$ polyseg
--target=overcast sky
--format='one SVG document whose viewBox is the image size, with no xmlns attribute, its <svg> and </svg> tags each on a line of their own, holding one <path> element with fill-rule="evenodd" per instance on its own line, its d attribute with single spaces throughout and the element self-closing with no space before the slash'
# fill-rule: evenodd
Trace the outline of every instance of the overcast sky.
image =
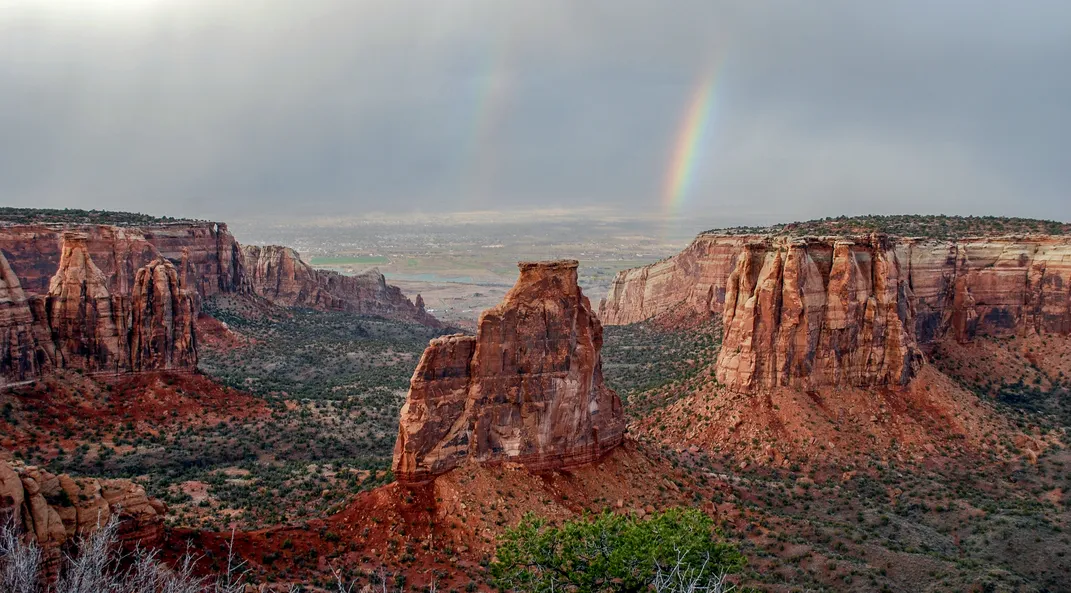
<svg viewBox="0 0 1071 593">
<path fill-rule="evenodd" d="M 907 212 L 1016 215 L 1071 220 L 1071 4 L 1065 0 L 990 2 L 731 1 L 537 0 L 0 0 L 0 204 L 107 208 L 203 217 L 259 213 L 359 215 L 363 212 L 451 212 L 481 209 L 607 207 L 618 213 L 719 217 L 731 222 L 770 222 L 842 214 Z M 696 141 L 690 178 L 670 211 L 665 204 L 678 139 L 696 87 L 713 74 L 708 126 Z"/>
</svg>

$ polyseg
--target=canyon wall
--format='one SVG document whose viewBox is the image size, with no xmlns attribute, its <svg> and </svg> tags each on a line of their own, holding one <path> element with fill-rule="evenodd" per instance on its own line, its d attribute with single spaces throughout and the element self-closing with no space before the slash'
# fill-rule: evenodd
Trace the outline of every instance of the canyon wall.
<svg viewBox="0 0 1071 593">
<path fill-rule="evenodd" d="M 33 466 L 13 465 L 0 460 L 0 522 L 14 521 L 15 527 L 41 548 L 47 570 L 54 578 L 64 544 L 74 538 L 92 533 L 114 515 L 120 520 L 118 538 L 125 547 L 158 545 L 162 540 L 164 528 L 163 519 L 167 509 L 161 501 L 149 497 L 141 486 L 124 479 L 73 478 L 65 474 L 55 475 Z"/>
<path fill-rule="evenodd" d="M 55 368 L 74 368 L 92 372 L 132 372 L 169 369 L 193 370 L 197 363 L 194 329 L 196 310 L 195 295 L 181 286 L 178 270 L 166 259 L 158 257 L 135 271 L 129 293 L 113 293 L 107 277 L 90 256 L 87 235 L 70 232 L 63 235 L 60 260 L 45 294 L 28 296 L 6 258 L 0 252 L 0 338 L 4 339 L 0 354 L 0 382 L 29 380 Z"/>
<path fill-rule="evenodd" d="M 1071 328 L 1071 238 L 1045 236 L 966 239 L 952 241 L 867 235 L 847 237 L 725 236 L 704 233 L 679 255 L 652 265 L 618 273 L 599 311 L 604 323 L 625 325 L 681 309 L 703 316 L 723 314 L 725 333 L 717 370 L 719 380 L 734 389 L 746 391 L 779 385 L 813 388 L 822 385 L 904 384 L 920 365 L 921 350 L 946 337 L 967 341 L 978 335 L 1010 335 L 1026 332 L 1067 334 Z"/>
<path fill-rule="evenodd" d="M 196 339 L 194 325 L 201 299 L 220 293 L 253 293 L 280 305 L 352 312 L 443 327 L 439 321 L 427 313 L 419 296 L 414 304 L 376 270 L 352 277 L 311 268 L 291 249 L 283 247 L 241 247 L 223 224 L 212 222 L 180 222 L 131 227 L 85 224 L 0 224 L 0 382 L 29 380 L 54 368 L 79 368 L 91 372 L 118 372 L 196 368 Z"/>
<path fill-rule="evenodd" d="M 19 279 L 4 256 L 0 252 L 0 341 L 0 383 L 6 378 L 15 381 L 24 381 L 49 371 L 55 365 L 55 347 L 45 320 L 45 303 L 43 297 L 28 297 L 22 288 Z"/>
<path fill-rule="evenodd" d="M 418 482 L 446 472 L 469 459 L 478 462 L 515 462 L 535 470 L 573 466 L 596 460 L 623 440 L 625 425 L 620 399 L 603 381 L 601 363 L 602 327 L 577 283 L 577 261 L 566 261 L 520 263 L 520 278 L 499 305 L 480 314 L 476 336 L 456 335 L 432 339 L 415 370 L 406 402 L 403 406 L 393 465 L 396 478 L 403 482 Z"/>
<path fill-rule="evenodd" d="M 351 312 L 417 322 L 433 327 L 442 327 L 441 323 L 425 311 L 422 298 L 418 295 L 416 304 L 409 300 L 397 287 L 387 284 L 383 275 L 374 269 L 354 276 L 346 276 L 333 271 L 316 270 L 302 260 L 292 248 L 279 246 L 244 246 L 242 250 L 244 275 L 255 293 L 273 302 L 287 306 Z"/>
<path fill-rule="evenodd" d="M 159 256 L 136 271 L 129 294 L 113 293 L 104 272 L 97 267 L 89 252 L 86 234 L 66 233 L 63 238 L 59 266 L 51 280 L 47 295 L 38 298 L 43 314 L 33 315 L 34 332 L 24 337 L 48 336 L 50 343 L 42 357 L 41 340 L 25 339 L 18 349 L 21 359 L 9 365 L 10 369 L 31 367 L 35 361 L 47 359 L 47 364 L 37 364 L 37 373 L 7 373 L 10 378 L 18 379 L 42 372 L 49 367 L 76 368 L 91 372 L 133 372 L 153 370 L 193 370 L 197 365 L 194 329 L 196 307 L 194 294 L 180 286 L 178 270 L 167 260 Z"/>
<path fill-rule="evenodd" d="M 213 222 L 192 222 L 188 223 L 164 223 L 139 227 L 78 224 L 66 225 L 0 225 L 0 249 L 21 282 L 23 290 L 32 295 L 46 293 L 59 266 L 63 247 L 63 234 L 71 232 L 84 235 L 86 249 L 105 278 L 108 291 L 115 294 L 127 294 L 132 291 L 137 271 L 160 256 L 184 266 L 189 282 L 188 288 L 194 290 L 202 297 L 222 292 L 238 292 L 242 288 L 241 249 L 225 224 Z"/>
</svg>

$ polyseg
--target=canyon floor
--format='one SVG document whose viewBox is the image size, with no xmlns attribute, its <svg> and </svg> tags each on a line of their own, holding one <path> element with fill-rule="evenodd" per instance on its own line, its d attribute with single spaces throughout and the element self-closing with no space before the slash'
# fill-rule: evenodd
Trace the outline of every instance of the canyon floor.
<svg viewBox="0 0 1071 593">
<path fill-rule="evenodd" d="M 867 446 L 849 421 L 826 415 L 821 424 L 833 436 L 804 455 L 771 456 L 767 444 L 741 424 L 737 435 L 695 433 L 704 420 L 680 415 L 700 398 L 730 405 L 715 389 L 698 397 L 695 386 L 708 384 L 709 363 L 721 343 L 718 323 L 668 319 L 605 329 L 604 365 L 607 382 L 621 394 L 631 421 L 628 444 L 594 466 L 535 475 L 516 468 L 466 466 L 423 487 L 409 488 L 390 483 L 389 467 L 398 414 L 412 367 L 433 329 L 347 314 L 283 310 L 228 297 L 210 302 L 199 324 L 203 339 L 201 373 L 134 376 L 120 380 L 69 373 L 0 393 L 4 447 L 30 461 L 75 474 L 133 477 L 170 505 L 170 547 L 177 554 L 191 541 L 219 559 L 232 527 L 240 530 L 235 545 L 259 582 L 330 582 L 333 568 L 366 583 L 387 575 L 392 583 L 452 590 L 483 588 L 496 535 L 528 511 L 559 519 L 586 512 L 650 512 L 674 506 L 698 506 L 717 516 L 725 537 L 739 544 L 750 560 L 742 582 L 765 591 L 1065 590 L 1071 566 L 1067 491 L 1071 490 L 1071 452 L 1066 447 L 1066 377 L 1071 348 L 1066 338 L 985 340 L 970 345 L 942 344 L 924 385 L 975 401 L 994 428 L 992 446 L 970 446 L 954 434 L 938 432 L 916 449 L 905 438 L 901 454 L 842 456 L 836 450 Z M 1003 364 L 1022 373 L 991 374 Z"/>
<path fill-rule="evenodd" d="M 512 465 L 465 465 L 424 485 L 400 486 L 390 471 L 399 415 L 413 371 L 430 338 L 457 331 L 347 313 L 282 308 L 250 295 L 223 292 L 204 299 L 196 325 L 199 357 L 197 372 L 157 372 L 116 376 L 68 369 L 0 389 L 0 460 L 13 458 L 74 475 L 131 478 L 168 504 L 166 556 L 175 557 L 190 547 L 205 553 L 203 571 L 221 570 L 230 540 L 257 583 L 304 583 L 329 589 L 335 572 L 364 584 L 387 583 L 398 590 L 468 592 L 488 589 L 488 566 L 501 533 L 529 511 L 556 520 L 605 511 L 645 515 L 672 507 L 698 507 L 717 519 L 723 538 L 738 545 L 749 560 L 738 584 L 756 591 L 1071 591 L 1071 442 L 1071 337 L 1051 334 L 938 340 L 925 351 L 926 363 L 907 389 L 863 388 L 778 389 L 759 395 L 734 394 L 716 381 L 714 364 L 723 343 L 720 318 L 674 311 L 645 322 L 604 328 L 602 358 L 605 382 L 621 396 L 630 431 L 624 445 L 587 467 L 534 473 Z M 577 226 L 519 231 L 508 226 L 497 236 L 389 225 L 349 240 L 315 229 L 316 243 L 302 238 L 307 228 L 276 229 L 272 241 L 298 245 L 317 266 L 352 271 L 376 265 L 450 324 L 471 332 L 479 312 L 500 300 L 516 274 L 515 259 L 582 251 L 579 280 L 594 301 L 604 295 L 614 270 L 674 254 L 680 246 L 646 228 L 629 235 L 614 225 L 593 241 L 576 242 Z M 923 230 L 934 236 L 947 231 L 942 220 L 932 220 Z M 819 228 L 842 232 L 836 219 Z"/>
</svg>

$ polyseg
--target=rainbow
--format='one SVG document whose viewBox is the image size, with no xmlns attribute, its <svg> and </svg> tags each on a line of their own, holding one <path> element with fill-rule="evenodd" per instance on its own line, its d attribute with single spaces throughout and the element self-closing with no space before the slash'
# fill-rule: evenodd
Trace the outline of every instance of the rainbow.
<svg viewBox="0 0 1071 593">
<path fill-rule="evenodd" d="M 466 207 L 477 208 L 485 207 L 494 188 L 499 154 L 497 143 L 501 125 L 507 113 L 508 104 L 512 95 L 511 59 L 513 54 L 507 31 L 500 30 L 489 41 L 485 51 L 486 61 L 481 65 L 472 87 L 472 108 L 469 115 L 468 133 L 464 148 L 459 152 L 461 159 L 459 168 L 461 187 L 460 193 Z"/>
<path fill-rule="evenodd" d="M 713 107 L 717 68 L 712 68 L 700 78 L 692 93 L 688 106 L 680 123 L 671 160 L 667 171 L 662 198 L 664 213 L 667 220 L 674 217 L 686 198 L 694 181 L 697 165 L 700 159 Z"/>
</svg>

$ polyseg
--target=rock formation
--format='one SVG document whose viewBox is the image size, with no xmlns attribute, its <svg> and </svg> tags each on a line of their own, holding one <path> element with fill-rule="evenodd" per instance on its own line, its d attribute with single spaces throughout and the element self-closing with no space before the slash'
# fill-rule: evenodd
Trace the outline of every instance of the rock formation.
<svg viewBox="0 0 1071 593">
<path fill-rule="evenodd" d="M 193 294 L 181 288 L 177 268 L 161 256 L 137 270 L 130 295 L 112 295 L 107 288 L 107 280 L 90 256 L 84 234 L 69 233 L 64 235 L 64 244 L 59 268 L 51 282 L 46 304 L 49 324 L 61 366 L 95 372 L 106 371 L 117 372 L 196 368 L 194 325 L 196 310 Z"/>
<path fill-rule="evenodd" d="M 86 248 L 94 263 L 106 278 L 109 292 L 115 294 L 130 294 L 138 270 L 161 256 L 176 264 L 185 260 L 190 270 L 190 284 L 185 287 L 194 290 L 202 297 L 222 292 L 242 291 L 241 254 L 239 245 L 223 223 L 205 222 L 201 223 L 164 223 L 143 227 L 119 227 L 104 225 L 8 225 L 0 227 L 0 249 L 21 281 L 23 289 L 30 294 L 46 294 L 62 257 L 63 234 L 73 232 L 84 235 Z"/>
<path fill-rule="evenodd" d="M 835 241 L 830 251 L 828 243 L 804 241 L 748 245 L 728 280 L 723 317 L 725 333 L 717 367 L 717 379 L 737 391 L 786 385 L 812 389 L 825 385 L 863 386 L 907 383 L 923 360 L 910 330 L 913 321 L 910 298 L 911 291 L 896 254 L 883 238 L 875 238 L 868 242 Z"/>
<path fill-rule="evenodd" d="M 53 367 L 55 360 L 55 349 L 43 320 L 44 314 L 44 304 L 41 299 L 29 300 L 21 287 L 19 280 L 4 257 L 0 252 L 0 377 L 8 377 L 14 381 L 23 381 L 39 375 Z"/>
<path fill-rule="evenodd" d="M 129 366 L 129 356 L 123 347 L 128 327 L 124 302 L 120 299 L 113 299 L 109 291 L 107 278 L 89 256 L 86 235 L 78 233 L 66 233 L 63 238 L 63 248 L 58 270 L 51 280 L 47 300 L 48 321 L 62 366 L 80 368 L 90 371 L 120 370 Z"/>
<path fill-rule="evenodd" d="M 178 270 L 167 260 L 161 257 L 137 271 L 131 299 L 130 354 L 130 365 L 133 370 L 174 369 L 196 369 L 195 309 L 193 295 L 182 287 Z"/>
<path fill-rule="evenodd" d="M 443 327 L 440 322 L 407 299 L 397 287 L 389 285 L 377 270 L 351 277 L 312 268 L 292 249 L 278 246 L 258 247 L 241 247 L 222 222 L 180 222 L 131 227 L 84 224 L 60 225 L 0 225 L 0 253 L 6 256 L 24 291 L 30 296 L 47 294 L 63 254 L 64 233 L 77 233 L 83 236 L 84 249 L 104 278 L 104 286 L 111 295 L 128 295 L 132 293 L 138 270 L 162 257 L 178 267 L 181 288 L 193 291 L 201 298 L 220 293 L 253 292 L 280 305 L 352 312 L 420 323 L 434 327 Z"/>
<path fill-rule="evenodd" d="M 222 222 L 164 222 L 137 227 L 84 224 L 0 224 L 0 357 L 0 383 L 29 380 L 55 368 L 79 368 L 92 372 L 117 372 L 196 368 L 196 340 L 194 325 L 201 299 L 219 293 L 255 293 L 279 305 L 345 311 L 415 322 L 438 328 L 443 325 L 425 310 L 421 299 L 415 305 L 377 271 L 350 277 L 311 268 L 290 248 L 274 247 L 242 249 Z"/>
<path fill-rule="evenodd" d="M 943 240 L 884 237 L 879 235 L 798 238 L 760 235 L 726 236 L 702 234 L 679 255 L 652 265 L 618 273 L 599 312 L 608 324 L 628 324 L 682 309 L 703 316 L 724 314 L 725 336 L 717 370 L 719 380 L 740 391 L 779 385 L 797 386 L 901 384 L 910 379 L 919 363 L 919 351 L 948 336 L 965 342 L 977 335 L 1010 335 L 1026 332 L 1067 334 L 1071 329 L 1071 238 L 1048 236 Z"/>
<path fill-rule="evenodd" d="M 60 558 L 61 546 L 73 538 L 91 533 L 115 515 L 120 518 L 119 537 L 123 544 L 151 546 L 160 543 L 163 533 L 163 519 L 167 509 L 163 503 L 147 496 L 143 488 L 128 480 L 115 479 L 73 478 L 65 474 L 56 475 L 32 466 L 12 465 L 0 460 L 0 523 L 14 519 L 15 525 L 42 549 L 48 567 L 53 570 Z"/>
<path fill-rule="evenodd" d="M 316 270 L 302 260 L 292 248 L 278 246 L 244 246 L 242 250 L 244 261 L 244 274 L 255 293 L 273 302 L 287 306 L 350 312 L 418 322 L 434 327 L 441 327 L 440 323 L 424 311 L 423 307 L 415 305 L 396 287 L 387 284 L 383 275 L 376 269 L 353 276 L 346 276 L 332 271 Z"/>
<path fill-rule="evenodd" d="M 168 261 L 159 257 L 136 271 L 129 294 L 112 294 L 106 275 L 96 266 L 89 252 L 86 235 L 72 232 L 64 235 L 60 262 L 46 295 L 27 297 L 14 273 L 0 253 L 0 330 L 5 341 L 0 357 L 0 380 L 19 381 L 31 379 L 55 368 L 76 368 L 91 372 L 126 372 L 170 369 L 191 370 L 196 367 L 196 347 L 193 324 L 196 314 L 195 294 L 182 288 L 177 269 Z"/>
<path fill-rule="evenodd" d="M 537 471 L 592 462 L 621 442 L 626 428 L 619 398 L 603 381 L 601 365 L 602 327 L 577 284 L 577 261 L 521 262 L 519 279 L 500 304 L 480 315 L 476 336 L 456 335 L 432 339 L 414 372 L 407 400 L 403 407 L 393 463 L 395 477 L 402 482 L 422 481 L 446 472 L 469 459 L 479 462 L 515 462 Z"/>
</svg>

